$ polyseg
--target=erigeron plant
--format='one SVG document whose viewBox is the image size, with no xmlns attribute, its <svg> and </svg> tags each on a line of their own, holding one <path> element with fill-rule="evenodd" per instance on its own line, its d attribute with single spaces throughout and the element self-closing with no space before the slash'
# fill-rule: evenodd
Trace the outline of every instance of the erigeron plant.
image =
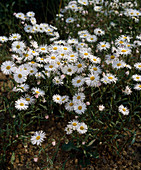
<svg viewBox="0 0 141 170">
<path fill-rule="evenodd" d="M 63 29 L 63 36 L 68 38 L 64 40 L 58 40 L 62 35 L 61 31 L 55 27 L 46 23 L 37 24 L 34 12 L 29 12 L 26 14 L 18 13 L 14 16 L 25 22 L 24 31 L 31 38 L 28 44 L 17 32 L 7 37 L 1 35 L 0 40 L 3 43 L 11 42 L 12 60 L 3 62 L 1 66 L 2 72 L 7 75 L 11 75 L 15 83 L 14 92 L 19 94 L 20 97 L 15 101 L 15 108 L 24 114 L 31 109 L 37 108 L 41 106 L 49 115 L 57 110 L 53 109 L 58 107 L 58 112 L 62 113 L 63 118 L 67 113 L 72 118 L 64 128 L 64 132 L 66 132 L 66 138 L 69 142 L 63 145 L 63 149 L 68 151 L 73 150 L 85 155 L 87 158 L 92 157 L 97 158 L 100 153 L 99 149 L 107 145 L 109 147 L 109 151 L 113 152 L 112 149 L 120 151 L 120 147 L 116 140 L 126 136 L 124 132 L 128 131 L 131 132 L 127 123 L 132 122 L 133 117 L 138 115 L 140 106 L 139 107 L 141 84 L 141 77 L 140 73 L 141 67 L 140 58 L 140 54 L 135 52 L 139 50 L 141 43 L 141 38 L 140 33 L 137 28 L 128 29 L 128 33 L 126 33 L 126 26 L 121 32 L 117 29 L 117 34 L 112 35 L 112 29 L 119 23 L 113 23 L 113 20 L 119 17 L 131 21 L 131 28 L 135 24 L 139 24 L 140 11 L 131 7 L 126 3 L 122 3 L 114 1 L 110 2 L 98 1 L 79 0 L 77 1 L 70 1 L 63 11 L 62 9 L 56 20 L 58 27 L 67 25 L 66 31 L 71 34 L 66 36 Z M 86 29 L 84 28 L 88 21 L 93 22 L 93 19 L 85 20 L 86 15 L 94 13 L 99 22 L 102 16 L 104 22 L 112 23 L 107 28 L 96 26 Z M 37 132 L 31 137 L 31 143 L 39 145 L 45 137 L 45 133 Z M 37 37 L 41 34 L 47 38 L 47 43 L 42 43 L 42 39 Z M 135 135 L 132 134 L 129 141 L 133 143 Z M 125 7 L 121 10 L 117 11 L 121 6 Z M 132 3 L 135 8 L 137 3 Z M 111 18 L 108 18 L 109 14 Z"/>
</svg>

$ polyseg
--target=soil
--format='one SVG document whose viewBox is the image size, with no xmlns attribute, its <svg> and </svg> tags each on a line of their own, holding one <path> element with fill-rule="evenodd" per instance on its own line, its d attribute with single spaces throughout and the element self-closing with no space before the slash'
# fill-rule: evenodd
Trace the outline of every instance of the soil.
<svg viewBox="0 0 141 170">
<path fill-rule="evenodd" d="M 13 161 L 13 166 L 8 166 L 7 169 L 22 170 L 38 170 L 43 169 L 48 170 L 52 169 L 53 170 L 62 170 L 64 167 L 64 170 L 124 170 L 122 169 L 129 170 L 140 170 L 141 164 L 141 144 L 140 146 L 141 140 L 141 135 L 140 131 L 136 128 L 137 132 L 135 143 L 131 146 L 125 147 L 121 154 L 121 155 L 116 157 L 112 156 L 109 157 L 108 153 L 104 153 L 99 159 L 92 159 L 91 161 L 91 165 L 85 168 L 82 168 L 82 167 L 78 165 L 78 159 L 74 158 L 74 159 L 70 158 L 70 154 L 61 150 L 61 145 L 66 138 L 64 136 L 64 129 L 65 121 L 63 127 L 62 124 L 58 121 L 54 120 L 53 116 L 48 118 L 50 119 L 49 120 L 43 123 L 42 128 L 41 125 L 39 130 L 44 128 L 46 125 L 46 131 L 47 143 L 43 142 L 43 143 L 42 147 L 45 148 L 45 154 L 43 153 L 39 155 L 39 148 L 38 148 L 30 143 L 30 139 L 29 139 L 23 143 L 22 142 L 21 140 L 16 147 L 12 149 L 15 153 Z M 47 167 L 49 164 L 50 166 L 49 159 L 53 160 L 52 167 L 48 168 Z M 0 73 L 0 78 L 4 79 L 5 80 L 7 78 Z M 34 132 L 30 131 L 27 134 L 27 136 L 32 134 Z M 53 140 L 54 142 L 55 140 L 56 144 L 54 147 L 52 144 Z M 0 82 L 1 87 L 2 89 L 3 83 L 4 82 Z M 38 158 L 37 163 L 35 159 L 37 156 Z M 10 157 L 13 153 L 9 153 Z M 46 155 L 47 153 L 48 155 L 48 161 Z"/>
</svg>

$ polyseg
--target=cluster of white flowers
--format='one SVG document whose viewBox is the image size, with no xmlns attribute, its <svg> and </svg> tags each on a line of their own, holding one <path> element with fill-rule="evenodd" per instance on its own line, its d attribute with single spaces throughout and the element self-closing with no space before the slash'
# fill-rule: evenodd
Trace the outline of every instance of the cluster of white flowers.
<svg viewBox="0 0 141 170">
<path fill-rule="evenodd" d="M 8 37 L 4 36 L 0 36 L 0 42 L 5 44 L 8 40 L 11 45 L 12 61 L 6 61 L 2 63 L 1 70 L 4 74 L 13 76 L 13 78 L 17 84 L 12 90 L 23 94 L 15 103 L 15 108 L 19 110 L 24 110 L 28 109 L 30 104 L 36 103 L 36 98 L 43 98 L 45 102 L 46 91 L 40 88 L 39 89 L 40 80 L 46 80 L 50 79 L 55 86 L 64 86 L 67 84 L 69 91 L 75 89 L 71 94 L 65 94 L 63 90 L 63 95 L 59 94 L 53 94 L 52 99 L 55 103 L 60 105 L 64 104 L 64 108 L 69 112 L 74 112 L 81 117 L 87 113 L 88 105 L 91 105 L 89 100 L 90 96 L 86 96 L 87 92 L 87 89 L 99 89 L 108 86 L 113 86 L 119 82 L 125 80 L 119 76 L 120 70 L 128 71 L 128 77 L 126 76 L 128 79 L 128 84 L 122 88 L 122 92 L 127 95 L 131 94 L 133 90 L 141 90 L 141 76 L 139 72 L 141 69 L 141 63 L 135 59 L 130 63 L 127 58 L 131 58 L 132 52 L 139 49 L 141 45 L 141 34 L 136 35 L 134 37 L 125 33 L 116 36 L 114 40 L 108 39 L 106 37 L 107 30 L 98 26 L 93 29 L 93 33 L 90 33 L 90 30 L 85 30 L 80 28 L 77 32 L 78 38 L 70 37 L 66 40 L 56 40 L 60 37 L 56 27 L 53 26 L 46 23 L 37 24 L 34 12 L 28 12 L 26 14 L 20 13 L 15 14 L 15 17 L 21 19 L 24 25 L 24 31 L 30 36 L 31 40 L 29 44 L 23 40 L 21 35 L 17 33 L 12 34 Z M 118 9 L 120 2 L 116 0 L 112 2 L 96 0 L 91 1 L 87 0 L 80 0 L 76 1 L 70 1 L 64 10 L 61 10 L 61 13 L 57 15 L 57 18 L 64 18 L 66 12 L 70 10 L 75 13 L 77 12 L 81 13 L 86 6 L 94 4 L 94 10 L 97 14 L 102 13 L 107 14 L 103 9 L 103 5 L 108 6 Z M 67 134 L 71 134 L 76 129 L 80 134 L 86 133 L 88 129 L 87 125 L 83 122 L 80 123 L 76 120 L 72 120 L 65 129 Z M 141 11 L 129 8 L 129 4 L 123 2 L 121 6 L 125 7 L 123 14 L 127 16 L 137 17 L 138 20 L 141 15 Z M 51 36 L 50 40 L 50 44 L 39 43 L 30 35 L 34 33 L 44 34 L 46 37 Z M 34 135 L 32 139 L 32 143 L 40 144 L 44 137 L 44 133 L 41 132 Z M 129 115 L 129 110 L 121 104 L 117 109 L 117 110 L 125 115 Z M 69 16 L 65 21 L 67 25 L 74 24 L 77 19 Z M 28 84 L 28 80 L 33 78 L 35 80 L 36 86 Z M 104 111 L 105 107 L 106 106 L 100 105 L 96 107 L 100 111 Z M 109 11 L 114 12 L 120 15 L 119 13 L 114 10 Z M 133 84 L 131 87 L 127 86 L 131 83 Z M 31 23 L 31 25 L 27 25 L 26 22 Z M 116 24 L 112 23 L 110 24 L 113 26 Z M 132 69 L 134 73 L 130 73 Z M 133 7 L 136 5 L 134 2 Z M 94 46 L 96 50 L 93 50 Z M 87 102 L 83 102 L 87 99 Z"/>
<path fill-rule="evenodd" d="M 72 120 L 72 122 L 71 120 L 65 129 L 66 133 L 66 134 L 70 134 L 74 131 L 76 130 L 79 134 L 83 134 L 87 132 L 88 128 L 86 124 L 83 122 L 81 122 L 81 123 L 76 120 Z"/>
</svg>

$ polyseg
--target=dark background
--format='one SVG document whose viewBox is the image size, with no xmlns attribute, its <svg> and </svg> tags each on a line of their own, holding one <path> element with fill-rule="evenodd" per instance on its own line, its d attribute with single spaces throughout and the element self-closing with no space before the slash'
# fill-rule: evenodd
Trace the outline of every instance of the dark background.
<svg viewBox="0 0 141 170">
<path fill-rule="evenodd" d="M 17 20 L 13 15 L 14 12 L 19 13 L 17 12 L 21 12 L 25 13 L 29 11 L 31 11 L 35 12 L 35 16 L 38 24 L 43 22 L 44 23 L 48 23 L 55 18 L 55 16 L 59 11 L 59 7 L 61 0 L 0 0 L 0 35 L 7 35 L 10 33 L 15 33 L 16 29 L 18 32 L 17 25 Z M 63 7 L 64 3 L 65 0 L 62 0 L 62 6 L 60 7 Z"/>
</svg>

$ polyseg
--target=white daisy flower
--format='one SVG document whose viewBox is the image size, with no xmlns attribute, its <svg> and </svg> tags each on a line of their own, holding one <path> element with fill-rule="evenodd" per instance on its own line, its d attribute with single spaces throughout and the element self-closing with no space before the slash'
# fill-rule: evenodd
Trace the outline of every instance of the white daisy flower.
<svg viewBox="0 0 141 170">
<path fill-rule="evenodd" d="M 86 104 L 81 102 L 77 103 L 76 102 L 74 106 L 74 110 L 77 114 L 81 114 L 85 112 L 87 108 L 86 109 Z"/>
<path fill-rule="evenodd" d="M 28 91 L 29 87 L 29 85 L 25 84 L 19 84 L 21 85 L 18 85 L 12 89 L 14 90 L 12 91 L 19 92 L 17 91 L 24 92 Z"/>
<path fill-rule="evenodd" d="M 135 90 L 141 90 L 141 84 L 136 84 L 134 87 Z"/>
<path fill-rule="evenodd" d="M 14 41 L 12 44 L 12 51 L 19 53 L 22 53 L 20 52 L 24 51 L 25 47 L 25 44 L 21 41 Z"/>
<path fill-rule="evenodd" d="M 61 97 L 62 103 L 68 102 L 69 98 L 70 97 L 66 95 Z"/>
<path fill-rule="evenodd" d="M 29 17 L 34 17 L 35 15 L 36 14 L 32 11 L 30 11 L 25 14 Z"/>
<path fill-rule="evenodd" d="M 99 42 L 97 46 L 97 49 L 100 51 L 106 50 L 110 48 L 110 43 L 109 43 L 105 41 L 101 42 Z"/>
<path fill-rule="evenodd" d="M 87 125 L 83 122 L 82 122 L 80 123 L 79 124 L 79 125 L 77 129 L 77 131 L 81 134 L 82 134 L 86 133 L 88 129 Z"/>
<path fill-rule="evenodd" d="M 95 30 L 94 28 L 94 32 L 97 36 L 101 36 L 105 34 L 105 33 L 106 32 L 101 29 L 100 28 L 96 28 Z"/>
<path fill-rule="evenodd" d="M 130 86 L 126 86 L 125 90 L 123 90 L 121 91 L 125 93 L 123 94 L 130 95 L 132 92 L 131 88 L 128 87 Z"/>
<path fill-rule="evenodd" d="M 71 125 L 67 125 L 67 127 L 65 127 L 66 134 L 71 134 L 73 132 L 72 127 Z"/>
<path fill-rule="evenodd" d="M 128 111 L 127 107 L 125 107 L 122 105 L 121 104 L 118 108 L 119 112 L 120 112 L 124 115 L 128 115 L 129 113 L 129 109 Z"/>
<path fill-rule="evenodd" d="M 45 94 L 45 92 L 39 88 L 35 87 L 36 88 L 32 88 L 31 90 L 33 94 L 40 96 L 44 96 Z"/>
<path fill-rule="evenodd" d="M 55 76 L 53 80 L 52 80 L 55 85 L 63 85 L 64 83 L 62 79 L 58 76 L 56 76 L 56 78 Z"/>
<path fill-rule="evenodd" d="M 74 109 L 74 102 L 72 101 L 68 101 L 65 105 L 65 109 L 69 111 L 73 111 Z"/>
<path fill-rule="evenodd" d="M 114 54 L 110 55 L 106 55 L 105 58 L 105 62 L 108 64 L 113 63 L 113 61 L 118 60 L 118 55 L 117 54 Z"/>
<path fill-rule="evenodd" d="M 88 1 L 89 0 L 78 0 L 78 4 L 79 3 L 86 6 L 89 4 Z"/>
<path fill-rule="evenodd" d="M 125 66 L 125 62 L 121 60 L 114 60 L 112 64 L 112 67 L 118 69 L 126 67 Z"/>
<path fill-rule="evenodd" d="M 38 47 L 38 51 L 41 53 L 47 53 L 48 52 L 47 45 L 42 45 Z"/>
<path fill-rule="evenodd" d="M 0 36 L 0 42 L 3 42 L 1 43 L 6 42 L 8 41 L 8 38 L 5 36 Z"/>
<path fill-rule="evenodd" d="M 70 17 L 66 19 L 66 23 L 73 23 L 74 22 L 74 18 Z"/>
<path fill-rule="evenodd" d="M 20 19 L 25 20 L 25 15 L 24 14 L 20 12 L 21 13 L 16 13 L 15 17 Z"/>
<path fill-rule="evenodd" d="M 22 70 L 21 72 L 17 73 L 19 72 L 14 73 L 13 77 L 14 75 L 14 80 L 18 83 L 22 83 L 26 81 L 27 79 L 27 74 L 25 74 Z"/>
<path fill-rule="evenodd" d="M 92 74 L 100 74 L 102 72 L 100 67 L 95 65 L 91 65 L 90 64 L 89 69 Z"/>
<path fill-rule="evenodd" d="M 77 68 L 77 73 L 79 73 L 83 72 L 84 68 L 86 67 L 84 63 L 80 62 L 79 62 L 75 64 Z"/>
<path fill-rule="evenodd" d="M 21 37 L 21 35 L 17 33 L 13 33 L 15 34 L 10 35 L 9 40 L 13 40 L 11 41 L 15 40 L 19 40 Z"/>
<path fill-rule="evenodd" d="M 127 48 L 128 47 L 123 48 L 125 47 L 121 47 L 119 48 L 118 49 L 118 53 L 122 55 L 126 55 L 131 54 L 131 49 Z"/>
<path fill-rule="evenodd" d="M 79 126 L 79 122 L 77 120 L 73 120 L 69 122 L 69 125 L 71 125 L 73 130 L 77 130 L 78 126 Z"/>
<path fill-rule="evenodd" d="M 24 96 L 24 99 L 30 104 L 36 103 L 35 102 L 35 98 L 34 97 L 27 94 Z"/>
<path fill-rule="evenodd" d="M 64 75 L 65 74 L 70 75 L 70 76 L 76 72 L 77 68 L 78 67 L 71 65 L 67 65 L 69 66 L 62 67 L 61 69 Z"/>
<path fill-rule="evenodd" d="M 35 75 L 37 72 L 38 71 L 36 67 L 30 67 L 29 71 L 29 75 Z"/>
<path fill-rule="evenodd" d="M 4 74 L 8 75 L 12 73 L 12 69 L 13 69 L 15 65 L 14 62 L 10 61 L 7 61 L 3 62 L 1 66 L 1 70 Z"/>
<path fill-rule="evenodd" d="M 91 43 L 92 42 L 96 42 L 97 41 L 97 37 L 95 35 L 91 35 L 87 37 L 86 40 Z"/>
<path fill-rule="evenodd" d="M 19 100 L 15 101 L 15 108 L 19 110 L 26 110 L 28 107 L 28 103 L 25 99 L 21 98 L 22 99 L 17 99 Z"/>
<path fill-rule="evenodd" d="M 118 79 L 113 75 L 109 73 L 108 72 L 105 76 L 106 79 L 109 84 L 113 83 L 112 82 L 116 83 L 116 82 Z"/>
<path fill-rule="evenodd" d="M 98 86 L 99 82 L 99 75 L 97 74 L 89 74 L 88 77 L 85 78 L 85 81 L 88 86 L 94 87 Z"/>
<path fill-rule="evenodd" d="M 141 70 L 141 63 L 139 62 L 140 63 L 135 63 L 134 66 L 137 70 Z"/>
<path fill-rule="evenodd" d="M 54 95 L 53 96 L 53 101 L 59 104 L 62 104 L 62 97 L 58 94 Z"/>
<path fill-rule="evenodd" d="M 95 64 L 100 64 L 101 60 L 99 57 L 93 56 L 91 55 L 90 57 L 90 61 Z"/>
<path fill-rule="evenodd" d="M 24 27 L 24 31 L 28 33 L 31 33 L 34 28 L 32 27 L 34 26 L 28 25 Z"/>
<path fill-rule="evenodd" d="M 33 145 L 38 144 L 36 145 L 41 145 L 41 144 L 44 140 L 46 137 L 45 136 L 45 132 L 41 131 L 36 131 L 32 137 L 31 135 L 31 142 Z"/>
<path fill-rule="evenodd" d="M 82 76 L 76 76 L 76 77 L 72 79 L 72 85 L 76 87 L 79 87 L 83 85 L 85 80 Z"/>
<path fill-rule="evenodd" d="M 136 74 L 132 76 L 132 78 L 135 82 L 136 81 L 140 82 L 141 80 L 141 75 Z"/>
<path fill-rule="evenodd" d="M 73 102 L 75 103 L 79 102 L 83 102 L 84 99 L 85 101 L 85 94 L 83 93 L 78 93 L 74 95 L 73 98 Z"/>
</svg>

